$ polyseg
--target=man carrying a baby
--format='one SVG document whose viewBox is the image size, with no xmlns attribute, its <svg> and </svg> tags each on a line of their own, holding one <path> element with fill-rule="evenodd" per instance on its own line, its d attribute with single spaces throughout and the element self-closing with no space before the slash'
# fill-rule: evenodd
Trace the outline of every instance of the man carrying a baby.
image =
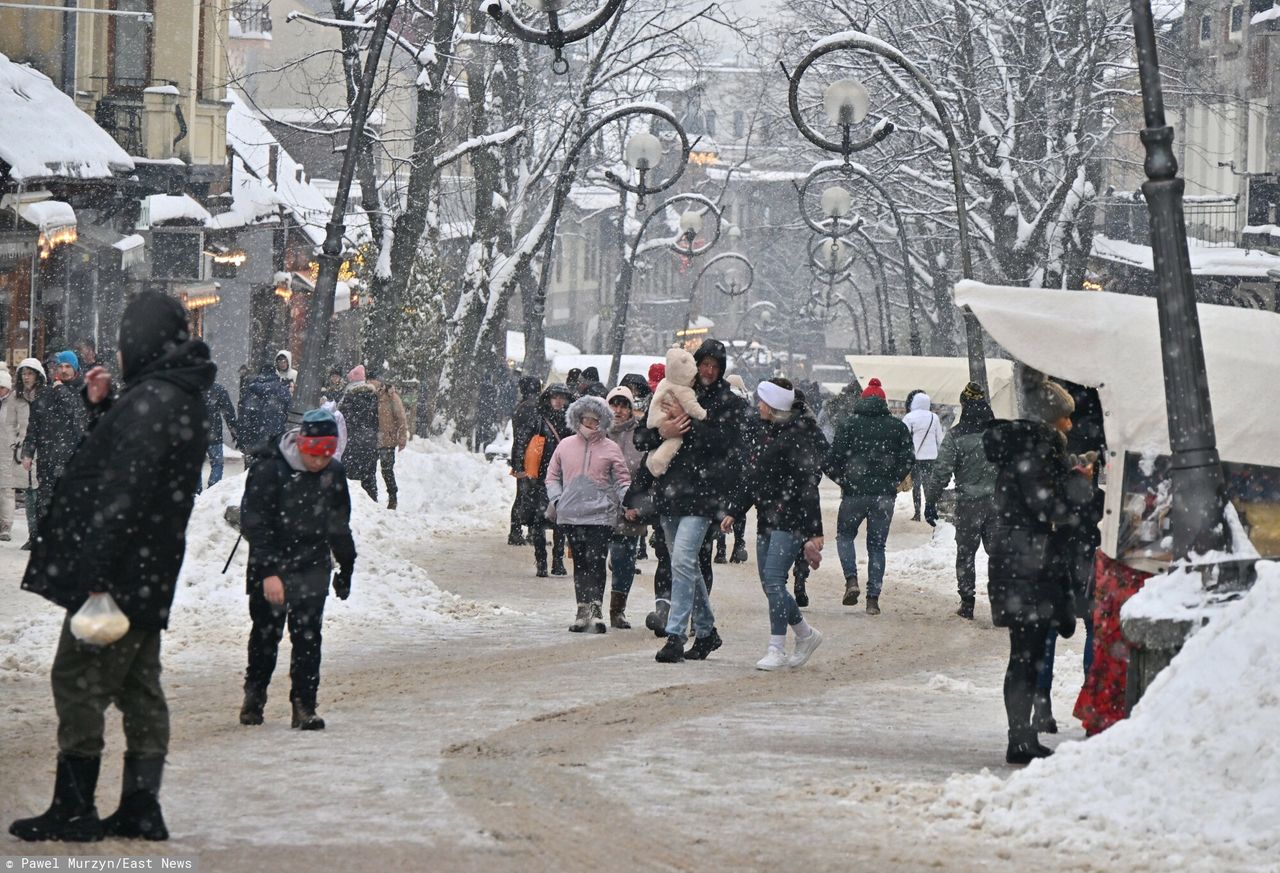
<svg viewBox="0 0 1280 873">
<path fill-rule="evenodd" d="M 636 428 L 635 446 L 643 451 L 658 450 L 665 441 L 681 441 L 654 486 L 654 499 L 671 555 L 672 593 L 665 646 L 655 655 L 658 662 L 673 663 L 686 659 L 702 660 L 721 645 L 699 561 L 699 552 L 711 523 L 721 521 L 743 483 L 743 431 L 747 410 L 746 402 L 734 394 L 724 378 L 727 356 L 723 342 L 707 339 L 693 356 L 697 371 L 692 385 L 697 403 L 706 414 L 701 420 L 687 414 L 675 396 L 663 402 L 662 414 L 650 417 L 647 428 Z M 686 652 L 685 648 L 691 614 L 696 639 Z"/>
</svg>

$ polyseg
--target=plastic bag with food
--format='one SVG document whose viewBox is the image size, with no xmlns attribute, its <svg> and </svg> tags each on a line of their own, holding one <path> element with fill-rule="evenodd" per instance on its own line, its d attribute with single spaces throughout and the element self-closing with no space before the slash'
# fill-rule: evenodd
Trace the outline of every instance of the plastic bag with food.
<svg viewBox="0 0 1280 873">
<path fill-rule="evenodd" d="M 97 593 L 91 595 L 71 619 L 70 630 L 77 639 L 89 644 L 101 646 L 109 645 L 117 641 L 127 633 L 130 627 L 129 619 L 120 609 L 109 593 Z"/>
</svg>

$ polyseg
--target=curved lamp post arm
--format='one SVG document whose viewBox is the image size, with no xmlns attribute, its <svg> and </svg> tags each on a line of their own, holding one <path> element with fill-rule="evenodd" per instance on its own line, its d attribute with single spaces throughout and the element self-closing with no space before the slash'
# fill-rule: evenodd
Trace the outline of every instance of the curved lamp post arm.
<svg viewBox="0 0 1280 873">
<path fill-rule="evenodd" d="M 879 39 L 858 31 L 846 31 L 819 41 L 799 65 L 790 80 L 790 103 L 794 120 L 798 128 L 811 141 L 829 151 L 840 152 L 847 162 L 849 152 L 858 150 L 858 144 L 849 142 L 846 128 L 845 142 L 837 144 L 814 133 L 799 115 L 798 106 L 799 81 L 804 71 L 817 60 L 831 53 L 846 50 L 865 51 L 887 60 L 906 72 L 927 94 L 934 108 L 939 128 L 947 141 L 952 173 L 960 247 L 962 277 L 972 278 L 972 266 L 967 209 L 967 191 L 961 169 L 960 149 L 949 111 L 938 90 L 920 68 L 895 47 Z M 970 378 L 986 389 L 987 384 L 984 346 L 980 324 L 968 308 L 963 311 Z"/>
<path fill-rule="evenodd" d="M 622 6 L 623 0 L 610 0 L 583 19 L 573 22 L 573 26 L 566 30 L 561 28 L 558 11 L 547 10 L 548 30 L 539 30 L 524 23 L 515 13 L 510 3 L 505 0 L 486 0 L 481 7 L 502 28 L 521 41 L 552 47 L 554 54 L 552 68 L 558 75 L 568 72 L 568 62 L 563 56 L 562 50 L 566 45 L 580 41 L 603 26 Z"/>
<path fill-rule="evenodd" d="M 842 140 L 837 141 L 826 138 L 804 120 L 799 107 L 799 89 L 802 76 L 809 66 L 827 51 L 816 54 L 812 53 L 803 60 L 793 73 L 789 72 L 784 64 L 780 65 L 789 82 L 788 103 L 793 122 L 805 138 L 824 150 L 846 155 L 867 149 L 881 142 L 893 133 L 896 128 L 891 121 L 883 120 L 877 124 L 868 138 L 855 141 L 850 138 L 848 127 L 844 128 Z"/>
<path fill-rule="evenodd" d="M 682 202 L 695 203 L 712 213 L 716 219 L 714 234 L 709 242 L 701 248 L 694 248 L 692 238 L 688 238 L 688 246 L 682 249 L 678 244 L 683 237 L 679 235 L 665 242 L 665 247 L 675 253 L 688 257 L 696 257 L 706 254 L 720 239 L 722 219 L 720 208 L 703 195 L 685 192 L 672 196 L 644 218 L 629 248 L 629 255 L 625 252 L 620 264 L 617 283 L 615 287 L 615 311 L 611 334 L 611 359 L 609 384 L 616 384 L 625 339 L 632 281 L 634 274 L 635 262 L 642 252 L 641 245 L 646 231 L 652 221 L 674 204 Z M 625 227 L 625 210 L 620 218 Z"/>
<path fill-rule="evenodd" d="M 717 284 L 717 290 L 729 297 L 737 297 L 746 294 L 752 286 L 754 281 L 754 267 L 750 260 L 737 252 L 723 252 L 709 259 L 697 273 L 691 285 L 685 320 L 685 330 L 692 319 L 693 310 L 699 285 L 704 275 L 714 266 L 732 261 L 740 263 L 746 268 L 746 280 L 742 286 L 732 286 L 728 289 L 724 288 Z"/>
</svg>

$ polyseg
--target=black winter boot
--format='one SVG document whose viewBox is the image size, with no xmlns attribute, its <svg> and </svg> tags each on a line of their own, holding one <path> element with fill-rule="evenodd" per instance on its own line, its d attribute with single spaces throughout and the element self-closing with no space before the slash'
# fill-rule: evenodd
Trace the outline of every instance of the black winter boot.
<svg viewBox="0 0 1280 873">
<path fill-rule="evenodd" d="M 607 632 L 607 625 L 603 619 L 602 604 L 596 601 L 590 602 L 590 620 L 587 628 L 588 632 L 602 634 Z"/>
<path fill-rule="evenodd" d="M 1049 692 L 1038 688 L 1034 693 L 1031 721 L 1032 730 L 1039 733 L 1057 734 L 1058 728 L 1052 710 L 1051 696 Z"/>
<path fill-rule="evenodd" d="M 569 632 L 578 633 L 584 632 L 589 628 L 592 619 L 591 610 L 591 605 L 588 603 L 578 603 L 576 615 L 575 619 L 568 628 Z"/>
<path fill-rule="evenodd" d="M 100 766 L 100 757 L 85 757 L 70 755 L 59 755 L 57 765 L 53 799 L 50 808 L 40 816 L 13 821 L 9 829 L 11 835 L 28 842 L 47 841 L 87 842 L 102 840 L 103 828 L 94 801 Z"/>
<path fill-rule="evenodd" d="M 264 724 L 264 709 L 267 698 L 266 689 L 261 689 L 256 687 L 246 686 L 241 710 L 239 716 L 240 725 L 252 726 Z"/>
<path fill-rule="evenodd" d="M 696 637 L 692 646 L 683 654 L 687 660 L 704 660 L 714 651 L 721 647 L 723 641 L 714 627 L 709 635 L 701 637 Z"/>
<path fill-rule="evenodd" d="M 960 606 L 956 614 L 962 618 L 970 620 L 974 619 L 975 598 L 962 598 Z"/>
<path fill-rule="evenodd" d="M 683 644 L 678 638 L 668 637 L 662 649 L 659 650 L 655 656 L 655 661 L 662 663 L 678 663 L 684 661 L 684 655 Z"/>
<path fill-rule="evenodd" d="M 747 549 L 743 541 L 739 539 L 735 543 L 730 558 L 730 563 L 745 563 L 748 559 Z"/>
<path fill-rule="evenodd" d="M 524 546 L 526 542 L 522 531 L 520 525 L 511 524 L 507 544 L 513 546 Z"/>
<path fill-rule="evenodd" d="M 849 606 L 857 605 L 861 592 L 858 584 L 857 577 L 846 577 L 846 585 L 844 594 L 842 600 L 842 605 Z"/>
<path fill-rule="evenodd" d="M 669 614 L 670 604 L 669 600 L 656 600 L 655 609 L 646 616 L 645 623 L 646 628 L 650 630 L 659 638 L 663 638 L 667 636 L 665 628 Z"/>
<path fill-rule="evenodd" d="M 615 591 L 610 591 L 610 624 L 617 629 L 631 629 L 631 625 L 627 620 L 624 614 L 628 599 L 628 595 Z"/>
<path fill-rule="evenodd" d="M 568 574 L 562 557 L 554 557 L 551 568 L 551 575 L 564 576 Z"/>
<path fill-rule="evenodd" d="M 1038 758 L 1048 757 L 1053 754 L 1053 750 L 1038 743 L 1036 739 L 1034 730 L 1009 731 L 1009 743 L 1006 755 L 1006 762 L 1010 764 L 1025 765 Z"/>
<path fill-rule="evenodd" d="M 807 595 L 806 581 L 804 579 L 797 577 L 794 582 L 794 598 L 798 607 L 807 607 L 809 604 L 809 599 Z"/>
<path fill-rule="evenodd" d="M 728 563 L 725 538 L 721 537 L 717 541 L 713 562 L 717 564 L 724 564 Z"/>
<path fill-rule="evenodd" d="M 125 754 L 121 799 L 118 810 L 101 822 L 105 836 L 161 841 L 167 840 L 169 836 L 158 800 L 164 761 L 162 757 L 141 757 Z"/>
<path fill-rule="evenodd" d="M 292 700 L 292 715 L 291 728 L 307 731 L 325 729 L 325 721 L 315 713 L 315 703 L 307 703 L 297 700 Z"/>
</svg>

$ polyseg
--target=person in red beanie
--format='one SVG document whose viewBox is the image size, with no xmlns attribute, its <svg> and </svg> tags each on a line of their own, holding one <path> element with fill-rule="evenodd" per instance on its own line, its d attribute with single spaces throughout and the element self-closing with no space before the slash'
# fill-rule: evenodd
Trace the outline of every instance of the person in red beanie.
<svg viewBox="0 0 1280 873">
<path fill-rule="evenodd" d="M 823 468 L 825 473 L 841 486 L 842 498 L 837 521 L 837 551 L 846 582 L 842 605 L 855 606 L 860 596 L 855 539 L 862 522 L 867 521 L 868 576 L 866 610 L 869 615 L 880 615 L 879 601 L 885 569 L 885 549 L 899 485 L 915 463 L 915 454 L 908 427 L 890 413 L 880 380 L 872 377 L 854 407 L 853 413 L 837 430 Z"/>
<path fill-rule="evenodd" d="M 650 365 L 648 372 L 648 383 L 651 394 L 655 392 L 658 384 L 666 375 L 666 368 L 664 363 L 655 363 Z"/>
</svg>

